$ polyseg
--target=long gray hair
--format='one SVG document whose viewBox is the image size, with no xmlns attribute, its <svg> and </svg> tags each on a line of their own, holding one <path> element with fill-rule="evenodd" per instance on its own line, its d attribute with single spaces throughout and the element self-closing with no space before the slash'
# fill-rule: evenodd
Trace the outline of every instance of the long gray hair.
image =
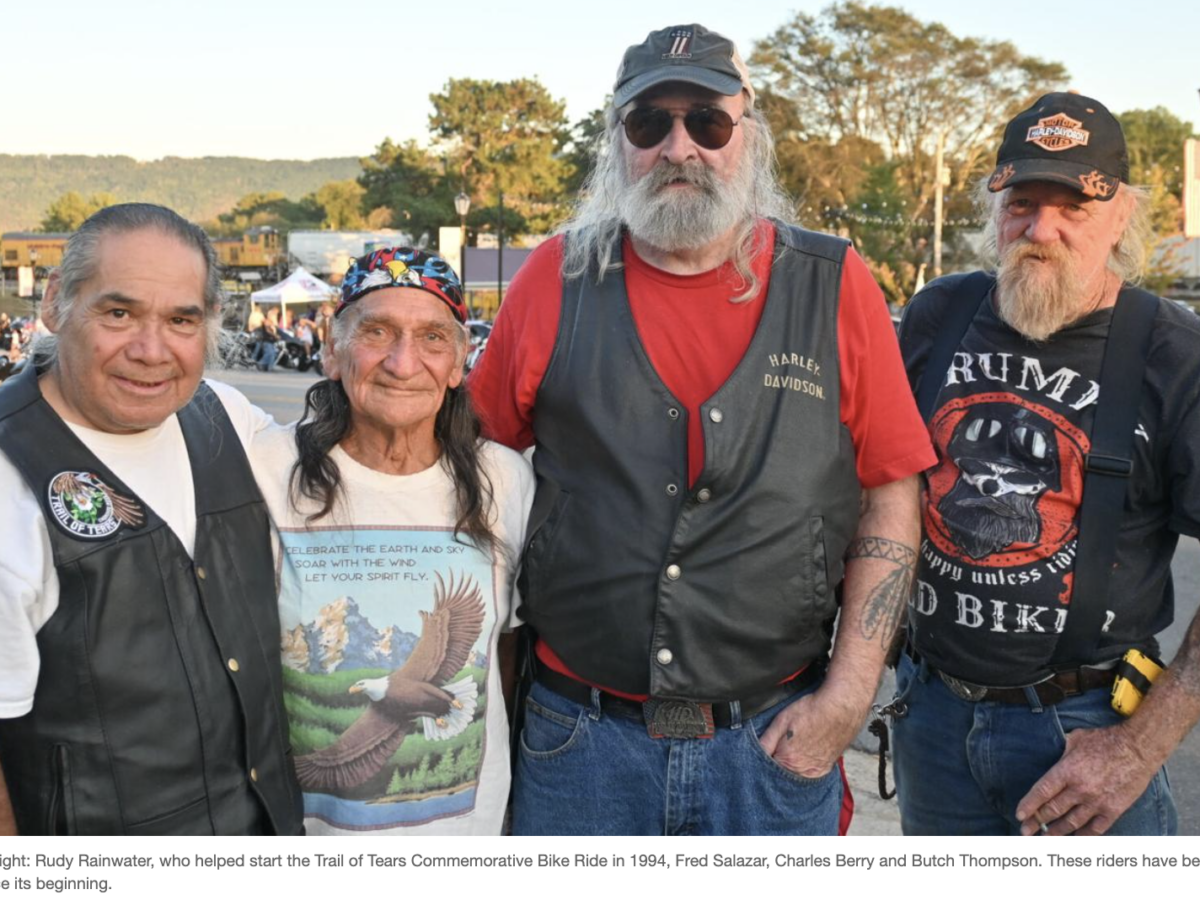
<svg viewBox="0 0 1200 900">
<path fill-rule="evenodd" d="M 621 200 L 631 188 L 631 177 L 621 150 L 620 135 L 622 126 L 618 110 L 610 105 L 606 113 L 606 129 L 596 140 L 595 165 L 586 181 L 574 215 L 557 230 L 565 239 L 562 273 L 565 278 L 579 278 L 593 267 L 598 281 L 621 263 L 613 258 L 617 242 L 627 224 L 621 212 Z M 794 206 L 777 179 L 774 140 L 769 127 L 753 108 L 753 101 L 743 95 L 747 105 L 738 127 L 744 128 L 744 154 L 740 165 L 749 167 L 746 195 L 742 198 L 734 252 L 730 260 L 745 289 L 734 300 L 743 302 L 756 296 L 761 286 L 753 271 L 752 262 L 761 249 L 757 226 L 760 218 L 792 219 Z"/>
<path fill-rule="evenodd" d="M 74 314 L 80 287 L 96 275 L 99 263 L 99 248 L 103 237 L 149 230 L 177 239 L 184 246 L 195 250 L 205 261 L 205 277 L 203 299 L 207 329 L 207 353 L 210 360 L 215 357 L 224 297 L 220 285 L 220 271 L 216 252 L 204 231 L 169 208 L 149 203 L 125 203 L 107 207 L 90 216 L 67 240 L 62 263 L 54 272 L 55 292 L 48 307 L 59 330 Z M 33 349 L 38 365 L 51 364 L 57 359 L 57 340 L 55 334 L 39 338 Z"/>
</svg>

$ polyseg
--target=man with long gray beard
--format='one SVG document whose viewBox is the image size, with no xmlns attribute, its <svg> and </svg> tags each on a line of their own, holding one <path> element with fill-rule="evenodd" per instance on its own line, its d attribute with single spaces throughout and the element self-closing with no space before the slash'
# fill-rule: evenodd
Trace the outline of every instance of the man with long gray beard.
<svg viewBox="0 0 1200 900">
<path fill-rule="evenodd" d="M 874 695 L 886 648 L 900 621 L 916 561 L 917 513 L 916 474 L 935 460 L 907 389 L 884 301 L 862 262 L 845 241 L 787 225 L 790 208 L 773 175 L 773 144 L 733 43 L 697 24 L 659 30 L 624 54 L 596 167 L 574 219 L 532 255 L 513 283 L 470 390 L 492 438 L 521 450 L 535 444 L 538 487 L 523 563 L 525 620 L 536 633 L 536 679 L 526 700 L 516 773 L 513 825 L 519 834 L 832 834 L 838 830 L 844 799 L 839 757 L 856 732 Z M 837 640 L 829 656 L 830 634 L 840 608 Z"/>
<path fill-rule="evenodd" d="M 1200 534 L 1200 318 L 1130 286 L 1145 270 L 1148 195 L 1130 185 L 1125 141 L 1119 123 L 1099 102 L 1076 94 L 1046 94 L 1008 123 L 994 170 L 979 191 L 988 244 L 998 257 L 995 274 L 953 275 L 934 281 L 911 301 L 901 327 L 902 352 L 940 459 L 926 476 L 922 501 L 924 535 L 910 621 L 910 645 L 898 668 L 898 687 L 907 710 L 895 724 L 895 765 L 903 828 L 908 834 L 1172 834 L 1177 819 L 1163 764 L 1200 716 L 1200 621 L 1194 621 L 1172 665 L 1160 674 L 1155 637 L 1174 617 L 1170 563 L 1180 534 Z"/>
</svg>

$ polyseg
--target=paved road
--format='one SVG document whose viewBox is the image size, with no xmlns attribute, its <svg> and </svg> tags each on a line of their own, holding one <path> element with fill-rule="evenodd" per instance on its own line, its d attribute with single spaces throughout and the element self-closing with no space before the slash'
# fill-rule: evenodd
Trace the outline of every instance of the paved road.
<svg viewBox="0 0 1200 900">
<path fill-rule="evenodd" d="M 263 374 L 255 371 L 214 369 L 207 373 L 209 377 L 237 386 L 255 403 L 269 412 L 280 422 L 289 422 L 299 417 L 303 409 L 304 392 L 318 379 L 314 374 L 283 370 Z M 1186 538 L 1181 541 L 1173 566 L 1177 599 L 1176 622 L 1160 638 L 1165 659 L 1169 662 L 1179 647 L 1187 627 L 1200 605 L 1200 542 Z M 1170 776 L 1180 815 L 1180 834 L 1200 835 L 1200 728 L 1196 728 L 1183 743 L 1169 762 Z M 858 748 L 872 752 L 876 750 L 876 740 L 864 730 L 856 741 Z M 891 699 L 895 683 L 889 671 L 880 690 L 880 698 Z"/>
<path fill-rule="evenodd" d="M 282 423 L 290 422 L 300 417 L 303 410 L 305 392 L 319 378 L 313 373 L 301 373 L 287 369 L 277 369 L 269 373 L 262 373 L 254 370 L 213 368 L 206 371 L 206 377 L 233 385 L 242 391 L 251 401 L 265 410 Z"/>
</svg>

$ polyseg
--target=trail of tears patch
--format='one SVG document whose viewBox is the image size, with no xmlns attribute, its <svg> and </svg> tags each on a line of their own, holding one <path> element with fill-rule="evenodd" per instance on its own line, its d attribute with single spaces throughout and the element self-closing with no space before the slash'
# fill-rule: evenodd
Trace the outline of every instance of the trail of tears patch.
<svg viewBox="0 0 1200 900">
<path fill-rule="evenodd" d="M 136 527 L 143 523 L 145 514 L 137 502 L 116 492 L 92 472 L 66 471 L 58 474 L 51 481 L 48 494 L 51 516 L 60 528 L 73 537 L 88 539 L 104 539 L 114 534 L 124 525 Z"/>
</svg>

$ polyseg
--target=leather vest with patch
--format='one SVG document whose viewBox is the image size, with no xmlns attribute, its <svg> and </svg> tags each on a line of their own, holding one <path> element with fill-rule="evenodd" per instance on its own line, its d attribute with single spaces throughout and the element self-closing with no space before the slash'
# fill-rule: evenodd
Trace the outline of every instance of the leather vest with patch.
<svg viewBox="0 0 1200 900">
<path fill-rule="evenodd" d="M 41 666 L 32 711 L 20 718 L 0 720 L 0 759 L 21 834 L 302 834 L 301 799 L 294 777 L 282 700 L 278 617 L 268 519 L 244 450 L 218 397 L 204 384 L 178 415 L 195 483 L 197 524 L 193 558 L 168 525 L 78 440 L 42 397 L 33 367 L 0 388 L 0 446 L 42 505 L 60 586 L 59 607 L 36 634 Z"/>
<path fill-rule="evenodd" d="M 538 485 L 524 562 L 523 615 L 572 672 L 592 684 L 630 693 L 705 701 L 743 698 L 773 685 L 827 652 L 845 551 L 857 528 L 860 492 L 851 437 L 840 416 L 837 320 L 845 241 L 776 223 L 775 258 L 761 320 L 742 361 L 721 388 L 702 405 L 706 465 L 693 486 L 688 488 L 687 411 L 662 383 L 640 342 L 620 271 L 598 283 L 594 275 L 564 281 L 558 339 L 536 399 L 534 463 Z"/>
</svg>

